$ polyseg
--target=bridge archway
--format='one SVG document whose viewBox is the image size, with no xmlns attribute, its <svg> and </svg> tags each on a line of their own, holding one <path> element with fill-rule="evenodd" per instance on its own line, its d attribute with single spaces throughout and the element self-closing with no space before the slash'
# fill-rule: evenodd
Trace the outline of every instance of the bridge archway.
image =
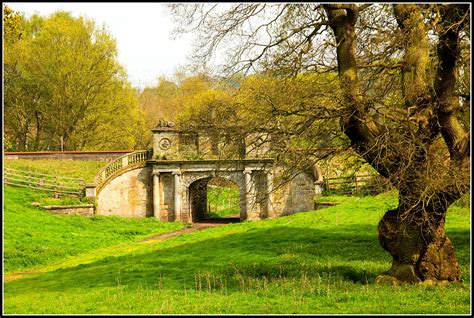
<svg viewBox="0 0 474 318">
<path fill-rule="evenodd" d="M 221 219 L 227 220 L 230 222 L 234 219 L 240 222 L 240 190 L 237 184 L 234 182 L 224 178 L 215 177 L 209 181 L 207 189 L 208 191 L 208 196 L 207 200 L 209 217 L 212 219 Z"/>
<path fill-rule="evenodd" d="M 222 188 L 225 188 L 232 184 L 234 189 L 238 189 L 238 198 L 237 202 L 234 201 L 232 205 L 236 204 L 238 208 L 236 212 L 239 216 L 238 220 L 242 221 L 246 219 L 246 213 L 245 206 L 246 194 L 242 182 L 239 182 L 241 178 L 233 178 L 233 176 L 204 176 L 206 177 L 201 177 L 194 180 L 187 186 L 187 198 L 189 213 L 192 222 L 197 222 L 210 219 L 210 207 L 209 203 L 211 187 L 215 186 L 216 183 L 228 184 Z M 215 208 L 213 209 L 211 204 L 211 210 L 216 213 Z"/>
</svg>

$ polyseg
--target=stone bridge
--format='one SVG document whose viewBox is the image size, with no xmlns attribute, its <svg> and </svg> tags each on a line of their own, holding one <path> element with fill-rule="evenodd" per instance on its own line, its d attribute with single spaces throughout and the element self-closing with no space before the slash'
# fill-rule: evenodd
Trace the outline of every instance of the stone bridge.
<svg viewBox="0 0 474 318">
<path fill-rule="evenodd" d="M 313 209 L 315 191 L 320 185 L 321 177 L 307 172 L 299 172 L 288 182 L 274 186 L 274 179 L 280 177 L 286 169 L 274 166 L 274 160 L 267 156 L 268 149 L 248 146 L 253 144 L 251 139 L 262 138 L 257 135 L 250 136 L 244 143 L 240 142 L 238 146 L 247 145 L 244 149 L 235 148 L 236 153 L 245 154 L 243 158 L 223 160 L 220 155 L 219 142 L 216 137 L 186 133 L 166 124 L 153 130 L 154 136 L 153 151 L 143 151 L 127 154 L 117 159 L 99 172 L 93 185 L 88 185 L 86 195 L 96 199 L 96 215 L 116 215 L 130 217 L 156 217 L 163 221 L 174 221 L 191 222 L 206 219 L 208 214 L 207 195 L 207 184 L 214 178 L 223 178 L 231 181 L 238 186 L 240 193 L 240 220 L 255 220 L 275 217 Z"/>
</svg>

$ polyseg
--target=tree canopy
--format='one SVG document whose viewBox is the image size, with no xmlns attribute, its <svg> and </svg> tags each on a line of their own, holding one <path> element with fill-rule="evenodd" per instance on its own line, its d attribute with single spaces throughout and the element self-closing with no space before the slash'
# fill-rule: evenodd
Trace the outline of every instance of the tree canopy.
<svg viewBox="0 0 474 318">
<path fill-rule="evenodd" d="M 130 85 L 123 67 L 117 62 L 117 51 L 115 41 L 104 27 L 100 28 L 91 20 L 82 17 L 76 18 L 67 12 L 58 11 L 45 18 L 35 14 L 28 19 L 4 6 L 4 20 L 11 21 L 7 25 L 4 44 L 4 97 L 5 117 L 4 121 L 7 150 L 58 150 L 115 149 L 125 149 L 142 148 L 141 137 L 145 131 L 143 114 L 139 112 L 137 96 Z"/>
</svg>

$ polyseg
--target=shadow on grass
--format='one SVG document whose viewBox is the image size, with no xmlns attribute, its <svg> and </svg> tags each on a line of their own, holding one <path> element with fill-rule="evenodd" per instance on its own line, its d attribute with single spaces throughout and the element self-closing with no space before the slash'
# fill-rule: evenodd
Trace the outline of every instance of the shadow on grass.
<svg viewBox="0 0 474 318">
<path fill-rule="evenodd" d="M 364 284 L 371 283 L 379 272 L 387 269 L 392 258 L 379 246 L 375 226 L 367 225 L 342 226 L 326 230 L 286 226 L 277 226 L 258 228 L 240 228 L 235 223 L 236 229 L 243 232 L 208 238 L 203 237 L 203 231 L 177 237 L 158 244 L 155 252 L 135 253 L 114 257 L 107 257 L 96 262 L 59 270 L 39 276 L 21 279 L 5 284 L 5 294 L 14 289 L 16 293 L 36 291 L 63 291 L 76 288 L 111 287 L 119 285 L 133 289 L 142 286 L 164 286 L 168 289 L 182 290 L 184 286 L 193 287 L 198 277 L 209 277 L 223 280 L 229 283 L 226 288 L 232 289 L 237 288 L 238 280 L 263 279 L 270 281 L 288 278 L 295 279 L 303 277 L 329 277 L 348 282 Z M 469 250 L 469 230 L 464 231 L 453 231 L 449 234 L 454 238 L 455 248 L 463 253 Z M 187 243 L 194 236 L 198 241 Z M 466 258 L 462 257 L 462 262 L 466 262 Z"/>
</svg>

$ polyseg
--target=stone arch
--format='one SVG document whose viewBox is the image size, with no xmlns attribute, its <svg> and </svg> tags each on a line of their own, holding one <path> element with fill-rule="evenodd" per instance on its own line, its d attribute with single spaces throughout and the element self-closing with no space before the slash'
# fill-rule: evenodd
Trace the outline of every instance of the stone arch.
<svg viewBox="0 0 474 318">
<path fill-rule="evenodd" d="M 240 220 L 242 221 L 247 218 L 246 211 L 246 192 L 244 184 L 244 177 L 242 171 L 234 171 L 230 172 L 225 172 L 216 174 L 214 173 L 196 173 L 185 175 L 183 175 L 183 189 L 185 189 L 186 197 L 184 201 L 186 206 L 184 207 L 192 221 L 193 222 L 207 218 L 207 185 L 210 180 L 217 177 L 226 179 L 231 181 L 239 187 L 240 205 Z"/>
<path fill-rule="evenodd" d="M 244 179 L 242 171 L 221 171 L 217 172 L 213 171 L 203 171 L 195 172 L 187 171 L 183 173 L 182 178 L 181 182 L 182 182 L 183 187 L 187 188 L 194 182 L 200 179 L 209 178 L 219 177 L 227 179 L 237 184 L 241 189 L 244 185 Z"/>
</svg>

